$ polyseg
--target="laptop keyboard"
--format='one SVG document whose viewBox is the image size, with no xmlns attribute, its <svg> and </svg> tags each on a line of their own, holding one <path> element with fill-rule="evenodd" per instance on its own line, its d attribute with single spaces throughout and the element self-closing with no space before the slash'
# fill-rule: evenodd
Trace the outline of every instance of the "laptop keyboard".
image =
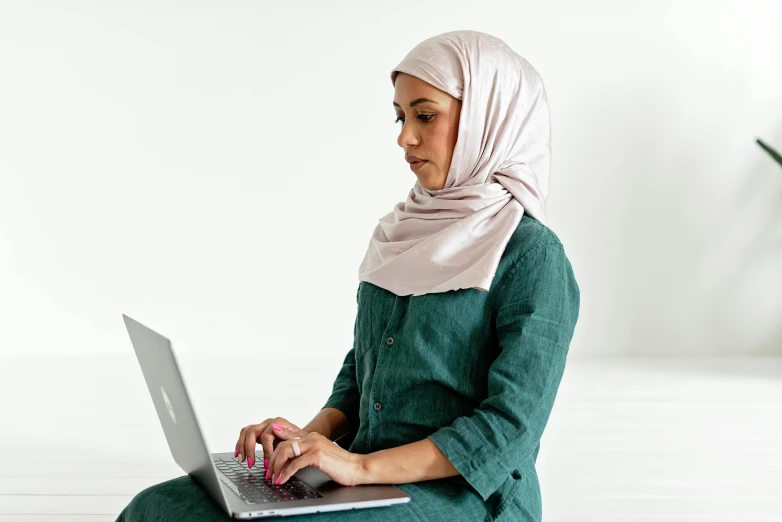
<svg viewBox="0 0 782 522">
<path fill-rule="evenodd" d="M 262 504 L 294 500 L 322 498 L 323 496 L 303 481 L 299 479 L 294 475 L 285 484 L 275 485 L 271 483 L 271 476 L 268 481 L 264 479 L 266 471 L 262 466 L 257 469 L 248 469 L 246 461 L 241 464 L 231 459 L 213 458 L 215 465 L 232 483 L 236 487 L 230 488 L 249 504 Z"/>
</svg>

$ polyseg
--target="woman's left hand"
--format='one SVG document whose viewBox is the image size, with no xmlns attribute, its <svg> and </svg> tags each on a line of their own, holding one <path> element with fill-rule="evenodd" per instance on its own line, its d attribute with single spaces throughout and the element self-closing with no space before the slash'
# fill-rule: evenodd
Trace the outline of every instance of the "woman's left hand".
<svg viewBox="0 0 782 522">
<path fill-rule="evenodd" d="M 299 439 L 295 439 L 299 434 L 290 434 L 287 429 L 283 427 L 282 431 L 275 431 L 276 436 L 281 440 L 269 459 L 269 465 L 266 476 L 271 479 L 273 484 L 283 484 L 299 470 L 308 466 L 315 466 L 336 482 L 344 486 L 355 486 L 362 483 L 362 473 L 363 455 L 349 452 L 339 446 L 321 434 L 313 432 Z M 301 454 L 296 458 L 292 445 L 293 442 L 297 442 Z"/>
</svg>

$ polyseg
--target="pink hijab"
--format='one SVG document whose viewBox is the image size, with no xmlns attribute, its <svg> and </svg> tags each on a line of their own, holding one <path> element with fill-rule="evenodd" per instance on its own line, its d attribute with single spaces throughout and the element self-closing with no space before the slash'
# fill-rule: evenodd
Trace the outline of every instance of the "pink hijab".
<svg viewBox="0 0 782 522">
<path fill-rule="evenodd" d="M 417 181 L 404 202 L 400 202 L 378 222 L 359 270 L 359 278 L 399 295 L 420 295 L 470 288 L 488 291 L 505 248 L 525 212 L 547 226 L 546 201 L 549 185 L 550 157 L 550 115 L 543 82 L 536 70 L 501 39 L 477 31 L 453 31 L 430 38 L 417 45 L 391 73 L 392 85 L 400 71 L 420 79 L 462 101 L 458 135 L 444 189 L 427 190 Z"/>
</svg>

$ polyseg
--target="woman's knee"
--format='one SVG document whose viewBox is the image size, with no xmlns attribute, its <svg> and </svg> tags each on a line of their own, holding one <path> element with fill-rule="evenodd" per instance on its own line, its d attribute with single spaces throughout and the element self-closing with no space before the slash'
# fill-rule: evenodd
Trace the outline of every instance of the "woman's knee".
<svg viewBox="0 0 782 522">
<path fill-rule="evenodd" d="M 136 494 L 126 506 L 120 514 L 116 522 L 131 522 L 151 519 L 151 515 L 163 502 L 160 489 L 165 489 L 165 483 L 161 483 L 149 487 Z"/>
<path fill-rule="evenodd" d="M 127 522 L 163 520 L 174 520 L 176 516 L 184 515 L 195 512 L 205 515 L 213 515 L 219 519 L 225 518 L 226 514 L 220 511 L 211 499 L 207 497 L 190 476 L 185 475 L 149 487 L 136 494 L 120 514 L 116 522 Z"/>
</svg>

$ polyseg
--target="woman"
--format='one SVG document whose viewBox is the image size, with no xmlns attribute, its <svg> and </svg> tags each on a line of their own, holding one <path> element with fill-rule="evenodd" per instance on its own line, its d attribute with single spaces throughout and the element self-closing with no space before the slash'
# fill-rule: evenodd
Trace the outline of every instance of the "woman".
<svg viewBox="0 0 782 522">
<path fill-rule="evenodd" d="M 534 68 L 497 37 L 474 31 L 454 31 L 433 37 L 416 46 L 391 73 L 397 121 L 402 123 L 398 142 L 418 179 L 406 200 L 380 219 L 360 267 L 354 340 L 323 409 L 303 430 L 281 417 L 243 428 L 236 446 L 236 459 L 256 467 L 256 443 L 263 446 L 263 465 L 273 483 L 285 483 L 299 468 L 315 466 L 346 487 L 369 483 L 395 484 L 411 496 L 410 503 L 394 506 L 296 516 L 300 521 L 463 520 L 541 521 L 542 515 L 540 488 L 535 467 L 542 434 L 554 402 L 579 313 L 580 292 L 569 261 L 556 234 L 547 227 L 545 213 L 550 161 L 550 119 L 544 85 Z M 117 520 L 223 520 L 227 517 L 186 475 L 143 490 L 130 503 Z"/>
</svg>

